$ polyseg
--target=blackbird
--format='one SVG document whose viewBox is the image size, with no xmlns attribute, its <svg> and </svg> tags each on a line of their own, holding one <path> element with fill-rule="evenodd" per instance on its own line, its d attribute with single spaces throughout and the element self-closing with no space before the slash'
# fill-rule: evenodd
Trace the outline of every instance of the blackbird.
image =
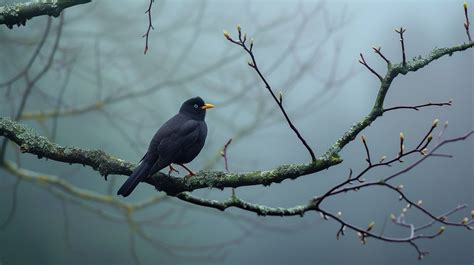
<svg viewBox="0 0 474 265">
<path fill-rule="evenodd" d="M 182 105 L 178 113 L 162 125 L 153 137 L 149 145 L 147 152 L 141 160 L 140 163 L 126 181 L 116 193 L 125 197 L 129 195 L 140 182 L 147 177 L 154 174 L 166 167 L 170 166 L 170 171 L 176 171 L 171 165 L 173 163 L 183 166 L 189 173 L 190 176 L 195 174 L 183 165 L 192 161 L 199 153 L 204 145 L 207 134 L 207 126 L 205 122 L 206 109 L 214 108 L 214 105 L 204 102 L 202 98 L 196 97 L 186 100 Z"/>
</svg>

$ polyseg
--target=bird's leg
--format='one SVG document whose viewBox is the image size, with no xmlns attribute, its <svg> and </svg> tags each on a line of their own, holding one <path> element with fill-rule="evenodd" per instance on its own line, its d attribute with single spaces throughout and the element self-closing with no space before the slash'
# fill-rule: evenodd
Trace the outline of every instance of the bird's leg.
<svg viewBox="0 0 474 265">
<path fill-rule="evenodd" d="M 171 163 L 169 166 L 169 170 L 168 174 L 170 177 L 172 172 L 177 172 L 175 173 L 179 174 L 179 171 L 175 169 L 172 165 Z"/>
<path fill-rule="evenodd" d="M 179 165 L 184 168 L 184 169 L 188 171 L 189 174 L 184 177 L 186 178 L 196 175 L 193 171 L 188 168 L 183 164 L 177 164 Z"/>
</svg>

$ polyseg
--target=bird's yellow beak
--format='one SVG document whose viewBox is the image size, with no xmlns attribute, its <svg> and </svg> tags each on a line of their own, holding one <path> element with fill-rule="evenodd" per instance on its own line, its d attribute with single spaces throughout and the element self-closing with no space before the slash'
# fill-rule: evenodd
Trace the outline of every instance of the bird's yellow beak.
<svg viewBox="0 0 474 265">
<path fill-rule="evenodd" d="M 203 110 L 208 109 L 216 107 L 214 105 L 209 103 L 205 103 L 201 108 L 201 109 L 205 109 Z"/>
</svg>

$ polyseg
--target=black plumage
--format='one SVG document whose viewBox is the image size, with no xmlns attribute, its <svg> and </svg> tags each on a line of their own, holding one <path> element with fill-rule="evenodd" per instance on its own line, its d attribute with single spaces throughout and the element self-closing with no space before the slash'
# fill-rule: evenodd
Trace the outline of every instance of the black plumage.
<svg viewBox="0 0 474 265">
<path fill-rule="evenodd" d="M 178 113 L 162 125 L 152 138 L 147 152 L 142 159 L 141 162 L 118 191 L 117 194 L 125 197 L 129 195 L 140 182 L 145 178 L 174 163 L 181 165 L 191 162 L 200 152 L 204 145 L 207 134 L 207 127 L 205 120 L 206 109 L 214 107 L 212 104 L 205 103 L 199 96 L 188 100 L 183 103 Z"/>
</svg>

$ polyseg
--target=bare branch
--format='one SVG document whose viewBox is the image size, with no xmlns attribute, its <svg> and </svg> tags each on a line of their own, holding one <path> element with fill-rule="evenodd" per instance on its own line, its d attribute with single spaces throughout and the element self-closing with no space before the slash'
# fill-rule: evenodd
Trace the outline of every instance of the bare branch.
<svg viewBox="0 0 474 265">
<path fill-rule="evenodd" d="M 250 40 L 250 44 L 246 45 L 246 34 L 242 35 L 241 29 L 240 25 L 237 26 L 238 34 L 238 40 L 233 40 L 228 31 L 224 31 L 224 35 L 226 39 L 235 44 L 243 48 L 247 52 L 251 59 L 247 64 L 256 71 L 258 75 L 265 85 L 266 88 L 269 92 L 283 114 L 288 124 L 308 151 L 310 154 L 313 163 L 316 159 L 316 157 L 313 150 L 311 148 L 307 143 L 298 130 L 293 124 L 288 115 L 283 105 L 282 96 L 281 99 L 277 98 L 268 82 L 259 69 L 252 49 L 254 44 L 253 39 Z"/>
<path fill-rule="evenodd" d="M 224 146 L 223 150 L 221 152 L 221 156 L 222 156 L 224 160 L 225 168 L 226 172 L 229 172 L 228 163 L 227 149 L 231 142 L 232 142 L 232 138 L 230 138 L 226 143 Z"/>
<path fill-rule="evenodd" d="M 369 149 L 367 145 L 366 138 L 363 134 L 361 137 L 362 143 L 363 141 L 364 146 L 367 156 L 366 160 L 368 163 L 370 167 L 372 165 L 370 155 Z"/>
<path fill-rule="evenodd" d="M 372 68 L 366 63 L 365 58 L 364 58 L 362 53 L 360 53 L 360 58 L 359 63 L 363 65 L 371 72 L 378 77 L 378 78 L 382 83 L 383 79 L 373 68 Z"/>
<path fill-rule="evenodd" d="M 384 109 L 383 111 L 384 113 L 390 111 L 400 109 L 410 109 L 414 110 L 419 111 L 420 108 L 432 106 L 451 106 L 453 101 L 452 100 L 448 100 L 450 101 L 435 103 L 431 102 L 424 104 L 412 106 L 398 106 Z"/>
<path fill-rule="evenodd" d="M 465 21 L 464 25 L 468 39 L 469 42 L 472 42 L 471 36 L 469 31 L 470 23 L 468 15 L 468 6 L 466 0 L 464 2 L 463 8 L 464 6 Z"/>
<path fill-rule="evenodd" d="M 406 30 L 401 27 L 399 28 L 401 29 L 395 29 L 396 32 L 399 33 L 400 37 L 400 41 L 402 50 L 402 57 L 403 61 L 402 62 L 403 66 L 406 66 L 406 57 L 404 41 L 404 37 L 403 35 Z"/>
<path fill-rule="evenodd" d="M 149 35 L 151 30 L 154 30 L 154 28 L 152 24 L 152 18 L 151 9 L 154 2 L 154 0 L 149 0 L 149 3 L 148 8 L 145 13 L 146 14 L 148 14 L 148 25 L 146 33 L 142 36 L 142 37 L 146 38 L 144 52 L 144 54 L 146 54 L 148 50 L 149 46 Z"/>
<path fill-rule="evenodd" d="M 381 47 L 380 46 L 378 47 L 374 47 L 376 46 L 372 47 L 372 48 L 376 54 L 377 54 L 389 65 L 391 64 L 389 60 L 383 55 L 381 51 Z"/>
</svg>

